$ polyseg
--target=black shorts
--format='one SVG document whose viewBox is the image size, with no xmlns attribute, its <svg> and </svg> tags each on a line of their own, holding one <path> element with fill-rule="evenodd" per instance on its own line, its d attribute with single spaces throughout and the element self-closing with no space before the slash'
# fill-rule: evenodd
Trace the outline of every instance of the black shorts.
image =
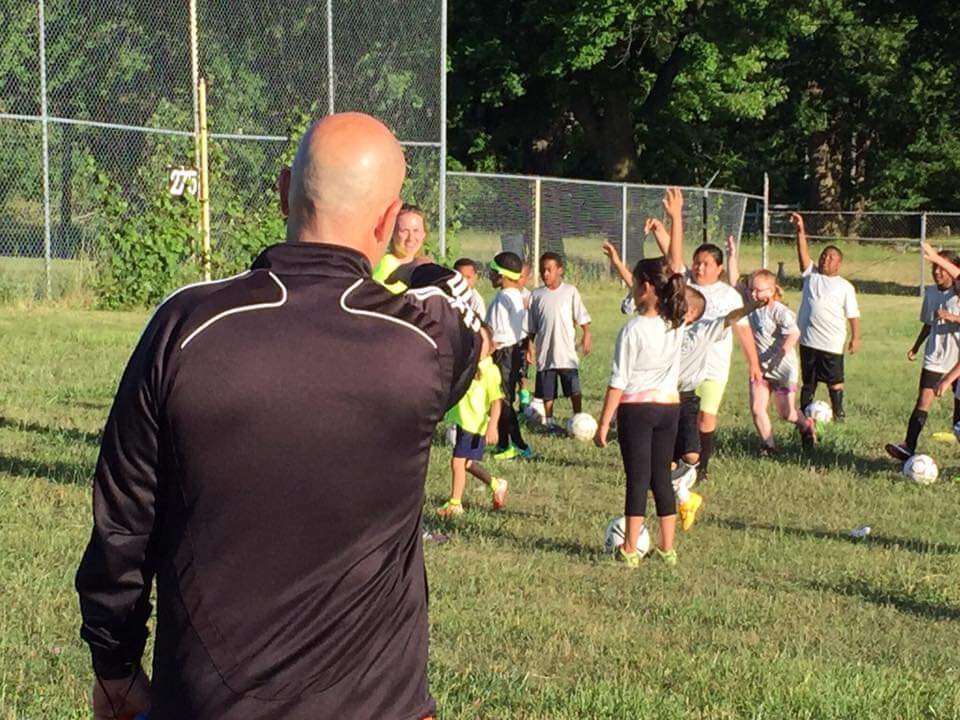
<svg viewBox="0 0 960 720">
<path fill-rule="evenodd" d="M 680 404 L 677 436 L 675 446 L 674 459 L 678 460 L 687 454 L 694 453 L 699 454 L 701 449 L 698 422 L 700 407 L 700 399 L 694 391 L 680 393 Z"/>
<path fill-rule="evenodd" d="M 558 379 L 563 391 L 563 395 L 568 398 L 580 395 L 581 391 L 578 369 L 555 369 L 553 370 L 538 371 L 536 375 L 535 396 L 544 400 L 555 400 L 558 396 Z"/>
<path fill-rule="evenodd" d="M 800 345 L 800 351 L 801 373 L 803 386 L 818 382 L 824 382 L 830 385 L 836 385 L 844 383 L 844 354 L 836 354 Z"/>
<path fill-rule="evenodd" d="M 931 390 L 935 390 L 943 379 L 946 373 L 942 373 L 924 368 L 921 372 L 919 383 L 919 389 L 922 390 L 926 389 Z M 954 381 L 952 388 L 956 391 L 958 381 Z"/>
<path fill-rule="evenodd" d="M 492 357 L 501 374 L 502 389 L 507 403 L 512 406 L 515 399 L 517 386 L 519 382 L 523 353 L 519 344 L 503 347 L 495 350 Z"/>
</svg>

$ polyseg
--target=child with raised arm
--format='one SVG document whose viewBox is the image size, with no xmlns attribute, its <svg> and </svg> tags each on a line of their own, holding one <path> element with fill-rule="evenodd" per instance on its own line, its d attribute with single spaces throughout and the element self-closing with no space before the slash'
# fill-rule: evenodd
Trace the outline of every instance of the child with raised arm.
<svg viewBox="0 0 960 720">
<path fill-rule="evenodd" d="M 636 546 L 645 521 L 647 496 L 652 488 L 659 520 L 660 537 L 655 552 L 666 564 L 675 565 L 678 557 L 673 547 L 676 522 L 676 499 L 670 476 L 672 451 L 676 435 L 679 406 L 677 382 L 686 306 L 683 275 L 673 272 L 663 257 L 638 261 L 634 270 L 632 287 L 638 314 L 621 329 L 616 341 L 612 370 L 595 440 L 598 447 L 605 448 L 610 427 L 616 415 L 621 454 L 626 475 L 626 493 L 625 504 L 626 528 L 624 543 L 616 551 L 613 558 L 631 568 L 639 567 L 641 556 Z"/>
<path fill-rule="evenodd" d="M 901 444 L 889 443 L 884 447 L 888 454 L 895 459 L 904 462 L 915 454 L 919 439 L 935 397 L 943 393 L 937 388 L 960 361 L 960 317 L 960 302 L 954 290 L 955 273 L 959 274 L 957 254 L 950 252 L 939 253 L 925 242 L 923 248 L 924 256 L 931 262 L 934 285 L 925 287 L 920 316 L 922 327 L 914 343 L 907 355 L 909 362 L 914 360 L 921 345 L 925 343 L 925 348 L 916 403 L 908 421 L 905 439 Z M 954 423 L 960 421 L 960 402 L 954 400 Z"/>
<path fill-rule="evenodd" d="M 531 458 L 532 452 L 522 436 L 514 405 L 524 353 L 522 343 L 529 335 L 528 315 L 520 289 L 522 281 L 522 260 L 513 252 L 501 252 L 490 263 L 490 277 L 492 285 L 499 289 L 487 309 L 487 322 L 493 333 L 494 361 L 501 373 L 504 398 L 498 425 L 498 440 L 495 458 L 503 460 L 518 457 Z"/>
<path fill-rule="evenodd" d="M 772 394 L 779 417 L 795 425 L 802 438 L 804 449 L 811 450 L 816 440 L 815 423 L 797 410 L 796 401 L 799 376 L 796 347 L 800 334 L 795 315 L 782 301 L 782 292 L 776 283 L 776 276 L 768 269 L 754 271 L 749 280 L 750 296 L 760 305 L 746 317 L 753 336 L 763 377 L 751 381 L 750 388 L 751 410 L 755 426 L 761 439 L 760 456 L 770 456 L 775 450 L 773 429 L 768 414 L 769 402 Z"/>
<path fill-rule="evenodd" d="M 828 245 L 821 253 L 815 267 L 811 258 L 803 218 L 799 213 L 792 213 L 790 218 L 796 229 L 798 258 L 803 280 L 802 298 L 799 313 L 801 373 L 802 377 L 801 408 L 805 411 L 814 398 L 818 382 L 825 382 L 828 386 L 834 418 L 841 421 L 845 418 L 844 399 L 844 347 L 851 355 L 860 349 L 860 315 L 855 290 L 851 283 L 839 275 L 844 254 L 835 245 Z M 850 325 L 850 340 L 846 343 L 846 322 Z"/>
<path fill-rule="evenodd" d="M 480 463 L 487 444 L 496 444 L 498 437 L 497 426 L 504 396 L 501 384 L 501 375 L 491 356 L 493 351 L 492 334 L 488 325 L 481 327 L 481 353 L 476 375 L 463 397 L 447 414 L 446 421 L 456 424 L 456 439 L 451 460 L 452 486 L 450 498 L 437 512 L 438 517 L 456 517 L 464 513 L 462 502 L 467 472 L 491 488 L 494 510 L 502 509 L 505 505 L 508 483 L 505 479 L 493 477 Z"/>
<path fill-rule="evenodd" d="M 529 311 L 529 325 L 537 368 L 535 396 L 544 400 L 545 424 L 549 430 L 558 426 L 552 415 L 559 388 L 571 400 L 574 414 L 582 412 L 582 397 L 579 373 L 579 358 L 577 352 L 577 328 L 581 328 L 583 354 L 588 355 L 592 350 L 591 319 L 576 287 L 564 282 L 564 260 L 558 253 L 546 252 L 540 258 L 540 272 L 543 285 L 532 293 Z"/>
</svg>

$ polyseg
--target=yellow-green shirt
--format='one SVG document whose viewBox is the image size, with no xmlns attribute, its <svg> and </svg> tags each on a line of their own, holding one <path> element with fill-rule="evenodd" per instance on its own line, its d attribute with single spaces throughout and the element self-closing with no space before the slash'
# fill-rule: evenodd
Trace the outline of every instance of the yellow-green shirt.
<svg viewBox="0 0 960 720">
<path fill-rule="evenodd" d="M 377 266 L 372 273 L 372 278 L 377 282 L 384 286 L 387 290 L 394 294 L 403 294 L 408 288 L 405 282 L 399 281 L 388 283 L 387 280 L 403 263 L 393 254 L 388 251 L 381 259 Z"/>
<path fill-rule="evenodd" d="M 446 420 L 457 425 L 465 431 L 474 434 L 482 434 L 486 432 L 489 419 L 489 412 L 493 403 L 504 398 L 501 383 L 501 373 L 493 361 L 492 357 L 488 356 L 478 363 L 478 376 L 474 378 L 464 396 L 447 414 Z"/>
</svg>

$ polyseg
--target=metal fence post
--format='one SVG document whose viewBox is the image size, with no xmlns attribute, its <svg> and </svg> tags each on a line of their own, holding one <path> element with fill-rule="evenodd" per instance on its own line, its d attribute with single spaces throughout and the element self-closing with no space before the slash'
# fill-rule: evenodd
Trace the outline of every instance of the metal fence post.
<svg viewBox="0 0 960 720">
<path fill-rule="evenodd" d="M 198 104 L 200 119 L 200 156 L 199 179 L 199 201 L 201 212 L 201 259 L 204 281 L 209 282 L 211 278 L 210 208 L 209 199 L 208 130 L 206 100 L 206 78 L 200 78 L 198 89 Z"/>
<path fill-rule="evenodd" d="M 770 185 L 768 173 L 764 173 L 763 200 L 763 226 L 761 256 L 761 266 L 764 270 L 768 268 L 769 236 L 770 228 L 769 207 L 770 193 Z"/>
<path fill-rule="evenodd" d="M 541 231 L 541 178 L 537 177 L 534 184 L 534 215 L 533 238 L 533 263 L 538 262 L 540 255 Z M 535 287 L 539 287 L 540 282 L 539 273 L 535 272 L 534 277 Z"/>
<path fill-rule="evenodd" d="M 335 111 L 335 86 L 333 30 L 333 0 L 327 0 L 326 7 L 327 34 L 328 94 L 328 114 L 333 114 Z"/>
<path fill-rule="evenodd" d="M 621 238 L 621 257 L 624 264 L 627 264 L 627 245 L 628 223 L 628 189 L 626 185 L 622 185 L 622 215 Z"/>
<path fill-rule="evenodd" d="M 447 143 L 446 121 L 447 107 L 447 77 L 446 73 L 447 63 L 447 0 L 442 0 L 441 5 L 440 71 L 441 75 L 440 94 L 440 151 L 439 166 L 438 247 L 440 257 L 446 260 L 446 205 L 447 179 L 446 175 Z"/>
<path fill-rule="evenodd" d="M 927 234 L 927 212 L 922 212 L 920 219 L 920 246 L 918 247 L 920 259 L 920 270 L 919 291 L 920 297 L 923 297 L 924 292 L 925 262 L 922 248 L 922 244 L 926 242 Z"/>
<path fill-rule="evenodd" d="M 49 128 L 47 94 L 45 31 L 45 9 L 44 0 L 38 0 L 39 33 L 41 121 L 42 141 L 42 169 L 44 228 L 45 294 L 49 301 L 52 297 L 51 216 L 50 199 L 49 143 Z"/>
</svg>

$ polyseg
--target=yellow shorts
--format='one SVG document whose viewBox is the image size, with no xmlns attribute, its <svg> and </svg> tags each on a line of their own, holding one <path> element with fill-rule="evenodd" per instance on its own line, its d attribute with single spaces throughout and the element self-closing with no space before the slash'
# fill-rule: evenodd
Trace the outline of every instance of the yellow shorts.
<svg viewBox="0 0 960 720">
<path fill-rule="evenodd" d="M 710 379 L 706 379 L 696 389 L 696 394 L 700 399 L 700 412 L 718 416 L 720 406 L 725 392 L 726 382 Z"/>
</svg>

